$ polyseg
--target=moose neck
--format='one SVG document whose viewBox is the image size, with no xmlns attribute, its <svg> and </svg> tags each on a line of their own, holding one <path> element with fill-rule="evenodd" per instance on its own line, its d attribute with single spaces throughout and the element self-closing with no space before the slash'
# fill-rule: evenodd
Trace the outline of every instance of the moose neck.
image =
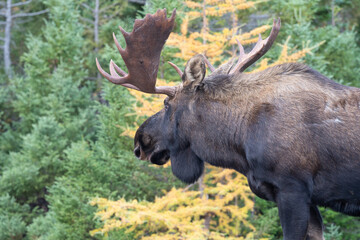
<svg viewBox="0 0 360 240">
<path fill-rule="evenodd" d="M 279 65 L 261 72 L 251 74 L 239 73 L 240 74 L 226 75 L 220 74 L 207 77 L 196 93 L 190 93 L 178 102 L 187 102 L 186 110 L 182 113 L 182 128 L 180 132 L 184 132 L 193 151 L 199 158 L 213 165 L 227 168 L 231 167 L 246 175 L 249 168 L 249 164 L 246 158 L 245 150 L 248 143 L 247 138 L 254 132 L 252 129 L 260 120 L 269 116 L 276 111 L 276 105 L 275 98 L 281 99 L 285 93 L 306 91 L 310 91 L 317 87 L 318 83 L 307 83 L 303 76 L 309 70 L 304 64 L 287 64 Z M 327 88 L 324 84 L 323 88 Z"/>
<path fill-rule="evenodd" d="M 246 174 L 248 167 L 245 157 L 243 146 L 245 119 L 245 112 L 240 108 L 241 102 L 239 101 L 234 102 L 214 100 L 209 99 L 200 92 L 197 98 L 189 101 L 187 108 L 183 113 L 180 120 L 187 123 L 180 126 L 179 132 L 185 132 L 184 136 L 190 144 L 192 150 L 200 159 L 213 165 L 228 168 L 233 168 L 241 173 Z"/>
</svg>

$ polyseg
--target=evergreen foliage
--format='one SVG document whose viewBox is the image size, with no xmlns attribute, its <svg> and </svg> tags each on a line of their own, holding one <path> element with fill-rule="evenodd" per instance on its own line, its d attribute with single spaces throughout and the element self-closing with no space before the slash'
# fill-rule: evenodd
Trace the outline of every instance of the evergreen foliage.
<svg viewBox="0 0 360 240">
<path fill-rule="evenodd" d="M 28 205 L 21 205 L 17 203 L 15 199 L 8 194 L 0 195 L 0 240 L 15 239 L 21 239 L 26 231 L 26 224 L 28 219 L 29 211 L 30 209 Z"/>
</svg>

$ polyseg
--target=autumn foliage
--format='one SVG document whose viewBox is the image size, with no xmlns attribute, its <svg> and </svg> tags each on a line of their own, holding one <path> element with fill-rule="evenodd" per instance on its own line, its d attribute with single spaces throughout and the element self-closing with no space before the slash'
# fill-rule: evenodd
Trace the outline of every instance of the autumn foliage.
<svg viewBox="0 0 360 240">
<path fill-rule="evenodd" d="M 254 227 L 247 221 L 248 211 L 253 208 L 250 191 L 243 176 L 230 170 L 224 170 L 214 169 L 208 174 L 206 174 L 204 181 L 206 185 L 211 187 L 206 187 L 203 193 L 195 190 L 179 189 L 174 188 L 162 197 L 156 198 L 154 202 L 139 201 L 135 200 L 128 202 L 124 199 L 116 201 L 112 201 L 102 198 L 94 199 L 91 204 L 98 205 L 99 211 L 97 215 L 104 222 L 104 226 L 91 232 L 92 235 L 99 233 L 105 234 L 112 230 L 119 228 L 126 228 L 129 232 L 133 231 L 136 232 L 136 236 L 142 239 L 235 239 L 230 236 L 245 236 L 241 239 L 251 239 Z"/>
<path fill-rule="evenodd" d="M 271 27 L 268 24 L 254 29 L 247 33 L 239 33 L 238 24 L 236 13 L 239 10 L 250 8 L 254 6 L 255 2 L 240 0 L 229 0 L 225 1 L 217 0 L 210 0 L 201 2 L 185 1 L 186 6 L 193 10 L 187 11 L 183 20 L 180 33 L 173 33 L 170 37 L 167 43 L 170 46 L 176 46 L 181 51 L 173 56 L 188 60 L 197 53 L 203 53 L 213 62 L 225 60 L 226 56 L 224 53 L 228 52 L 229 47 L 237 44 L 236 39 L 237 39 L 244 45 L 250 44 L 256 42 L 259 34 L 263 33 Z M 208 17 L 221 17 L 228 13 L 231 14 L 232 23 L 230 28 L 226 27 L 219 32 L 210 31 Z M 199 19 L 200 17 L 202 21 L 202 27 L 200 32 L 189 32 L 189 24 L 191 21 Z M 235 54 L 235 51 L 230 52 L 231 56 Z"/>
</svg>

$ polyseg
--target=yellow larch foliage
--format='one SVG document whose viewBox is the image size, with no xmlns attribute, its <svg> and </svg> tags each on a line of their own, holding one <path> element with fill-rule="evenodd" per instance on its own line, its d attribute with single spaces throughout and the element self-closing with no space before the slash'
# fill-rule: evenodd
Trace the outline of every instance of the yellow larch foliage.
<svg viewBox="0 0 360 240">
<path fill-rule="evenodd" d="M 200 2 L 186 1 L 185 0 L 185 5 L 190 8 L 192 9 L 196 8 L 200 8 L 198 9 L 202 8 L 202 4 Z"/>
<path fill-rule="evenodd" d="M 288 47 L 288 43 L 291 38 L 289 36 L 283 45 L 279 44 L 282 48 L 282 50 L 277 60 L 270 64 L 269 63 L 268 64 L 269 60 L 268 58 L 264 58 L 260 61 L 259 65 L 260 66 L 253 71 L 254 72 L 258 72 L 279 64 L 290 62 L 297 62 L 308 54 L 312 54 L 311 52 L 313 49 L 318 47 L 324 43 L 324 41 L 321 42 L 310 47 L 310 42 L 305 43 L 307 44 L 302 44 L 304 45 L 302 49 L 298 51 L 295 50 L 297 49 L 289 49 Z"/>
<path fill-rule="evenodd" d="M 243 1 L 212 1 L 215 5 L 216 3 L 217 2 L 224 2 L 215 6 L 209 7 L 206 9 L 208 13 L 206 13 L 210 16 L 215 16 L 220 17 L 230 12 L 234 12 L 238 10 L 242 10 L 254 7 L 255 3 L 256 2 Z"/>
<path fill-rule="evenodd" d="M 91 231 L 91 235 L 107 233 L 115 229 L 122 228 L 130 232 L 136 232 L 136 237 L 143 239 L 212 239 L 247 239 L 252 239 L 254 228 L 251 223 L 247 221 L 248 211 L 253 208 L 253 202 L 250 198 L 250 191 L 243 176 L 232 171 L 217 169 L 214 174 L 208 174 L 205 180 L 206 185 L 213 184 L 217 186 L 206 189 L 207 197 L 200 198 L 200 191 L 186 191 L 182 189 L 173 189 L 164 196 L 160 198 L 156 198 L 154 202 L 143 201 L 139 202 L 135 200 L 129 202 L 124 199 L 116 201 L 112 201 L 102 198 L 93 199 L 91 205 L 97 205 L 99 210 L 96 214 L 104 223 L 104 227 Z M 209 218 L 209 228 L 204 228 L 204 218 Z M 235 205 L 237 196 L 241 196 L 242 203 Z"/>
<path fill-rule="evenodd" d="M 185 1 L 186 6 L 194 10 L 185 13 L 185 18 L 181 26 L 181 34 L 172 34 L 167 42 L 168 46 L 173 46 L 179 49 L 179 53 L 175 54 L 175 57 L 180 58 L 186 61 L 196 54 L 201 53 L 205 54 L 212 62 L 220 61 L 224 60 L 224 48 L 238 43 L 234 40 L 238 38 L 241 43 L 245 45 L 256 42 L 257 38 L 253 37 L 264 32 L 271 26 L 263 26 L 253 30 L 252 32 L 245 34 L 237 34 L 237 21 L 235 12 L 239 10 L 247 9 L 255 6 L 256 2 L 241 0 L 208 0 L 204 2 Z M 232 13 L 233 18 L 232 29 L 227 28 L 220 32 L 209 32 L 207 24 L 207 16 L 220 17 L 228 13 Z M 188 27 L 189 21 L 196 19 L 202 17 L 203 19 L 203 26 L 199 34 L 198 32 L 188 33 Z"/>
<path fill-rule="evenodd" d="M 256 2 L 244 0 L 206 0 L 206 14 L 209 16 L 216 16 L 220 17 L 227 13 L 232 12 L 234 12 L 238 10 L 242 10 L 250 8 L 255 6 Z M 194 13 L 199 13 L 199 12 L 203 7 L 203 2 L 185 1 L 185 5 L 190 8 L 196 10 L 188 12 L 191 14 Z"/>
</svg>

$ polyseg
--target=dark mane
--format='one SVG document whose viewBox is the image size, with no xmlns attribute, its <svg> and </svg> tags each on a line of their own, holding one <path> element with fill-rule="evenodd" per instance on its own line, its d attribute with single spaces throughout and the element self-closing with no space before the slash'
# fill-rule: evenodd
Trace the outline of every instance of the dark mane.
<svg viewBox="0 0 360 240">
<path fill-rule="evenodd" d="M 319 87 L 335 91 L 340 90 L 349 89 L 349 87 L 342 85 L 324 76 L 317 71 L 301 63 L 286 63 L 274 66 L 259 72 L 251 73 L 238 73 L 231 75 L 227 75 L 217 72 L 215 72 L 205 78 L 201 87 L 206 94 L 212 98 L 221 99 L 230 97 L 235 94 L 243 93 L 246 91 L 257 89 L 273 84 L 277 85 L 282 84 L 292 84 L 300 89 L 311 89 Z"/>
<path fill-rule="evenodd" d="M 260 77 L 267 76 L 277 76 L 275 75 L 281 76 L 283 75 L 291 77 L 292 76 L 296 77 L 300 76 L 310 80 L 319 84 L 320 86 L 333 88 L 335 90 L 341 90 L 347 87 L 345 86 L 340 84 L 328 78 L 317 71 L 306 65 L 302 63 L 284 63 L 267 69 L 258 73 L 262 76 Z"/>
</svg>

